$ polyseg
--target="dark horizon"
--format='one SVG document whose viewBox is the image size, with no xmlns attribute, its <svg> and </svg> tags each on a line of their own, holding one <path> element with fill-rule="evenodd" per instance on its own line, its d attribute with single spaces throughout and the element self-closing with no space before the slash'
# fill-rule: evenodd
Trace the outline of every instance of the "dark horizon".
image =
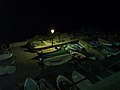
<svg viewBox="0 0 120 90">
<path fill-rule="evenodd" d="M 32 37 L 35 35 L 40 34 L 40 35 L 48 33 L 51 28 L 55 28 L 57 32 L 68 32 L 76 30 L 77 31 L 81 29 L 81 28 L 92 27 L 99 27 L 103 28 L 107 31 L 115 30 L 118 31 L 120 27 L 119 19 L 120 20 L 119 16 L 120 16 L 119 12 L 119 8 L 82 8 L 76 5 L 71 5 L 73 4 L 67 5 L 65 4 L 61 6 L 60 4 L 54 6 L 50 5 L 43 5 L 41 6 L 37 4 L 39 3 L 35 3 L 33 4 L 30 0 L 29 2 L 25 1 L 18 1 L 14 2 L 12 1 L 7 2 L 3 1 L 5 2 L 1 2 L 1 5 L 0 10 L 1 10 L 0 15 L 0 22 L 1 26 L 0 28 L 1 32 L 0 34 L 1 38 L 3 38 L 11 40 L 16 38 L 22 37 L 23 39 L 28 37 Z"/>
</svg>

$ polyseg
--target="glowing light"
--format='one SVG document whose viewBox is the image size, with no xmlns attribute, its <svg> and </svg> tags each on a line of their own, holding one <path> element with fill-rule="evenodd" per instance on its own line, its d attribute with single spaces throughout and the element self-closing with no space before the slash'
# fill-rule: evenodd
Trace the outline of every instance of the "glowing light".
<svg viewBox="0 0 120 90">
<path fill-rule="evenodd" d="M 51 33 L 54 33 L 54 29 L 51 29 Z"/>
</svg>

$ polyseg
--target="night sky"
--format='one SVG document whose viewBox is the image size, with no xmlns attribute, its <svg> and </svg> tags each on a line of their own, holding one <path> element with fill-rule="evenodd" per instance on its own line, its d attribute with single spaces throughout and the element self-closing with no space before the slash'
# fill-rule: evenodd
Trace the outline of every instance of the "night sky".
<svg viewBox="0 0 120 90">
<path fill-rule="evenodd" d="M 35 35 L 40 34 L 45 34 L 50 31 L 51 28 L 53 28 L 57 31 L 63 32 L 67 31 L 66 32 L 73 30 L 80 30 L 80 28 L 91 27 L 99 27 L 108 28 L 105 30 L 111 30 L 115 27 L 119 28 L 120 24 L 120 15 L 119 13 L 120 9 L 116 8 L 108 8 L 84 7 L 80 7 L 79 4 L 59 4 L 61 3 L 56 4 L 52 3 L 53 4 L 45 3 L 43 4 L 39 2 L 25 1 L 21 1 L 23 0 L 19 1 L 0 1 L 0 38 L 4 40 L 4 39 L 11 40 L 11 41 L 32 37 Z"/>
</svg>

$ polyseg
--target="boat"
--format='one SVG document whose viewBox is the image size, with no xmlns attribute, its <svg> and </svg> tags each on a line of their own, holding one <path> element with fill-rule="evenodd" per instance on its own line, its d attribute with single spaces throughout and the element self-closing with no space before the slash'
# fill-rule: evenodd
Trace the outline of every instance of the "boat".
<svg viewBox="0 0 120 90">
<path fill-rule="evenodd" d="M 105 57 L 106 56 L 102 53 L 98 51 L 100 50 L 98 50 L 93 46 L 82 40 L 79 40 L 79 44 L 85 48 L 88 53 L 95 55 L 96 58 L 100 60 L 103 60 Z"/>
<path fill-rule="evenodd" d="M 83 49 L 79 52 L 82 54 L 86 56 L 86 58 L 93 60 L 97 60 L 96 59 L 95 55 L 88 52 L 87 51 L 86 49 Z"/>
<path fill-rule="evenodd" d="M 43 54 L 47 54 L 55 52 L 59 50 L 60 49 L 57 49 L 55 47 L 49 48 L 38 51 L 36 52 L 40 54 L 42 51 Z"/>
<path fill-rule="evenodd" d="M 48 54 L 44 53 L 43 52 L 44 58 L 49 58 L 60 55 L 67 54 L 69 53 L 65 50 L 63 49 L 61 49 L 54 52 L 48 53 L 46 53 Z"/>
<path fill-rule="evenodd" d="M 12 54 L 8 49 L 4 49 L 6 50 L 0 52 L 0 65 L 3 66 L 7 66 L 13 64 L 15 60 L 13 56 L 13 52 Z"/>
<path fill-rule="evenodd" d="M 92 54 L 94 54 L 97 59 L 102 60 L 105 58 L 105 55 L 102 53 L 93 48 L 88 48 L 87 51 L 88 52 Z"/>
<path fill-rule="evenodd" d="M 45 79 L 41 79 L 38 81 L 40 90 L 56 90 L 55 87 L 52 86 L 51 83 L 47 82 Z"/>
<path fill-rule="evenodd" d="M 65 63 L 70 61 L 72 59 L 72 55 L 68 54 L 62 54 L 64 55 L 60 55 L 49 58 L 43 60 L 44 65 L 49 66 L 56 66 L 61 65 Z"/>
<path fill-rule="evenodd" d="M 12 53 L 8 52 L 2 52 L 4 53 L 0 53 L 0 61 L 6 60 L 12 57 L 14 55 Z"/>
<path fill-rule="evenodd" d="M 94 41 L 92 41 L 88 42 L 88 43 L 96 47 L 97 48 L 101 47 L 100 46 L 98 42 Z"/>
<path fill-rule="evenodd" d="M 87 49 L 89 47 L 94 47 L 94 46 L 90 44 L 85 41 L 80 39 L 78 42 L 80 46 L 81 45 L 83 48 Z"/>
<path fill-rule="evenodd" d="M 110 46 L 112 46 L 112 42 L 110 42 L 104 39 L 100 38 L 98 38 L 98 42 L 103 45 Z"/>
<path fill-rule="evenodd" d="M 76 58 L 80 58 L 78 59 L 82 58 L 86 58 L 86 56 L 79 52 L 74 51 L 70 50 L 70 54 Z"/>
<path fill-rule="evenodd" d="M 35 81 L 31 78 L 27 78 L 25 81 L 24 86 L 24 90 L 40 90 L 39 87 Z"/>
<path fill-rule="evenodd" d="M 113 45 L 118 46 L 120 46 L 120 42 L 116 41 L 115 42 L 114 40 Z"/>
<path fill-rule="evenodd" d="M 82 48 L 83 47 L 78 44 L 67 44 L 65 48 L 65 50 L 70 51 L 68 50 L 80 51 Z"/>
<path fill-rule="evenodd" d="M 15 73 L 16 69 L 16 66 L 0 66 L 0 75 L 4 75 L 11 74 Z"/>
<path fill-rule="evenodd" d="M 58 75 L 57 79 L 56 80 L 58 90 L 66 90 L 64 89 L 71 90 L 76 90 L 78 89 L 74 86 L 68 87 L 73 84 L 72 83 L 72 82 L 64 76 L 62 75 Z"/>
<path fill-rule="evenodd" d="M 101 49 L 100 52 L 104 54 L 106 57 L 110 57 L 112 54 L 108 51 L 104 49 Z"/>
<path fill-rule="evenodd" d="M 15 60 L 12 56 L 11 58 L 4 60 L 0 61 L 0 66 L 7 66 L 13 64 L 14 64 Z"/>
<path fill-rule="evenodd" d="M 92 85 L 93 85 L 85 76 L 81 74 L 76 71 L 73 71 L 72 74 L 72 79 L 75 84 L 76 82 L 76 86 L 81 90 L 89 90 Z"/>
<path fill-rule="evenodd" d="M 102 45 L 103 48 L 111 53 L 111 54 L 116 55 L 119 53 L 118 50 L 113 49 L 107 46 Z"/>
</svg>

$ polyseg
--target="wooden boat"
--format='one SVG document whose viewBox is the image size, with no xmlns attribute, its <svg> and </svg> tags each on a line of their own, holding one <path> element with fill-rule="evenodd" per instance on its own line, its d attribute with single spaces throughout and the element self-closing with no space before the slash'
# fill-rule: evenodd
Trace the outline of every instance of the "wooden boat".
<svg viewBox="0 0 120 90">
<path fill-rule="evenodd" d="M 72 76 L 72 78 L 74 83 L 79 82 L 75 85 L 81 90 L 89 90 L 90 88 L 93 84 L 83 75 L 77 72 L 78 71 L 73 71 Z"/>
<path fill-rule="evenodd" d="M 68 54 L 68 52 L 66 50 L 62 49 L 49 53 L 46 54 L 44 53 L 43 52 L 44 58 L 50 58 L 56 56 L 63 55 L 64 54 Z"/>
<path fill-rule="evenodd" d="M 58 89 L 59 90 L 65 90 L 65 88 L 68 90 L 77 90 L 75 86 L 70 87 L 68 86 L 72 85 L 72 82 L 64 76 L 60 75 L 59 75 L 56 80 L 57 85 Z"/>
<path fill-rule="evenodd" d="M 113 49 L 109 47 L 103 45 L 102 47 L 106 50 L 110 52 L 111 54 L 116 55 L 118 54 L 118 50 Z"/>
<path fill-rule="evenodd" d="M 24 90 L 40 90 L 39 87 L 35 81 L 31 78 L 27 78 L 25 81 L 24 86 Z"/>
<path fill-rule="evenodd" d="M 15 73 L 16 70 L 16 66 L 0 66 L 0 75 L 12 74 Z"/>
<path fill-rule="evenodd" d="M 110 46 L 112 46 L 112 42 L 110 42 L 104 39 L 100 38 L 98 38 L 98 42 L 103 45 Z"/>
<path fill-rule="evenodd" d="M 14 55 L 11 53 L 2 53 L 4 54 L 0 54 L 0 61 L 6 60 L 12 57 Z"/>
<path fill-rule="evenodd" d="M 61 55 L 49 58 L 42 60 L 44 61 L 44 65 L 49 66 L 56 66 L 61 65 L 71 60 L 72 59 L 72 55 L 68 54 L 64 54 L 62 55 Z"/>
<path fill-rule="evenodd" d="M 11 58 L 4 60 L 0 61 L 0 66 L 7 66 L 12 64 L 16 61 L 15 60 L 12 56 Z"/>
<path fill-rule="evenodd" d="M 79 42 L 78 42 L 83 48 L 87 49 L 89 47 L 95 47 L 89 44 L 83 40 L 79 40 Z"/>
<path fill-rule="evenodd" d="M 69 51 L 70 50 L 76 51 L 80 51 L 82 48 L 83 47 L 78 44 L 67 44 L 67 47 L 66 45 L 65 50 Z"/>
<path fill-rule="evenodd" d="M 95 47 L 82 40 L 79 40 L 79 44 L 85 48 L 88 53 L 94 54 L 96 58 L 99 58 L 97 59 L 101 60 L 105 58 L 105 55 L 97 50 Z"/>
</svg>

